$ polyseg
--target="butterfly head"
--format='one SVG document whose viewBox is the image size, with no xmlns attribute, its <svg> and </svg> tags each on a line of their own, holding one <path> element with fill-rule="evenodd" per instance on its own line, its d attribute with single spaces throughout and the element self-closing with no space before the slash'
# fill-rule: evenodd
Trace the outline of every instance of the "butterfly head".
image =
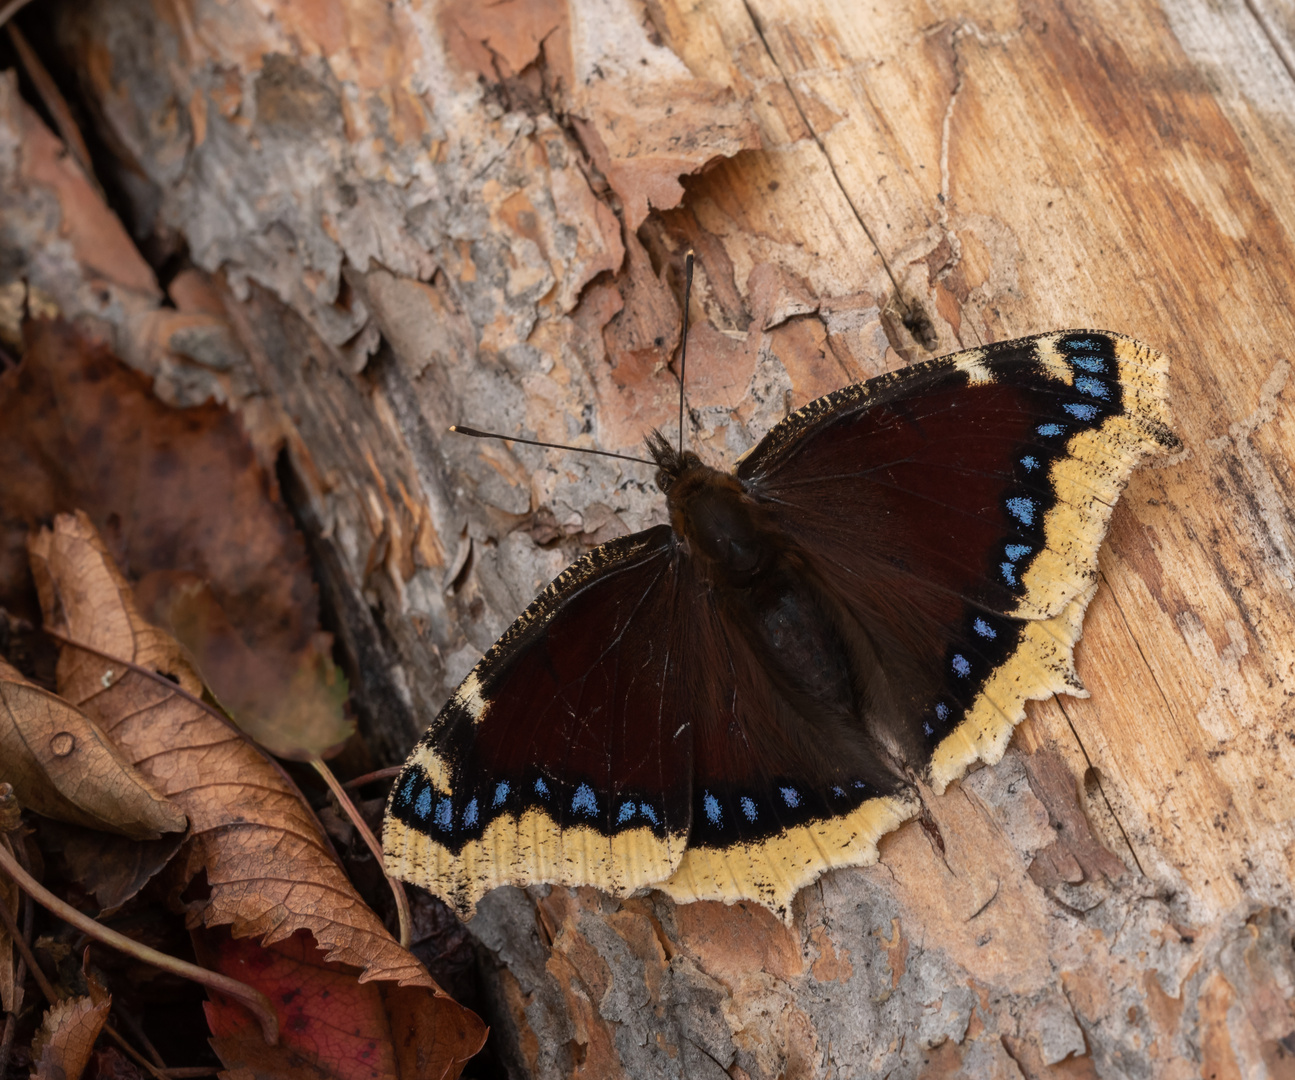
<svg viewBox="0 0 1295 1080">
<path fill-rule="evenodd" d="M 658 487 L 663 493 L 668 495 L 670 490 L 685 473 L 703 467 L 699 457 L 690 451 L 681 452 L 668 442 L 659 430 L 653 430 L 646 440 L 647 449 L 658 467 L 655 479 Z"/>
</svg>

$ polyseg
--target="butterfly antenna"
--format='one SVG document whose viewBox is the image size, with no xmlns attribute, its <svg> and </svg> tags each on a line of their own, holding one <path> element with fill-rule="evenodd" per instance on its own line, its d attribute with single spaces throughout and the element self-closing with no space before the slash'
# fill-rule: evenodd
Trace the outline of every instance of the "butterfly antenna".
<svg viewBox="0 0 1295 1080">
<path fill-rule="evenodd" d="M 509 442 L 513 442 L 536 446 L 609 457 L 656 466 L 656 461 L 602 450 L 534 440 L 518 437 L 486 432 L 460 425 L 452 425 L 448 430 L 454 433 L 482 439 L 492 439 Z"/>
<path fill-rule="evenodd" d="M 685 286 L 679 384 L 679 454 L 682 458 L 684 444 L 684 391 L 686 367 L 686 357 L 689 323 L 690 300 L 694 263 L 694 252 L 690 249 L 685 256 Z"/>
</svg>

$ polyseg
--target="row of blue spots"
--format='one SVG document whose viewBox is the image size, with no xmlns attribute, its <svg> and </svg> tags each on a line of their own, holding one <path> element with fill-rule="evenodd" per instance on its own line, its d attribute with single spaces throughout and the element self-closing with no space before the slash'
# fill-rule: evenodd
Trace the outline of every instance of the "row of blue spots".
<svg viewBox="0 0 1295 1080">
<path fill-rule="evenodd" d="M 1008 511 L 1024 525 L 1032 525 L 1037 504 L 1034 499 L 1023 496 L 1015 496 L 1007 499 L 1005 504 Z"/>
</svg>

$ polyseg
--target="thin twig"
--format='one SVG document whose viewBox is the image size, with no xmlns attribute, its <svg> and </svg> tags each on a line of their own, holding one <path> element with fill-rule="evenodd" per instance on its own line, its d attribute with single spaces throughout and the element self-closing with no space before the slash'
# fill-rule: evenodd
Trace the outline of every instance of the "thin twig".
<svg viewBox="0 0 1295 1080">
<path fill-rule="evenodd" d="M 398 918 L 400 946 L 408 951 L 412 941 L 411 915 L 407 897 L 402 883 L 386 873 L 382 848 L 343 787 L 323 760 L 316 756 L 309 761 L 323 779 L 372 852 L 390 887 L 395 900 Z"/>
<path fill-rule="evenodd" d="M 0 7 L 0 28 L 9 22 L 30 0 L 9 0 L 9 2 Z"/>
<path fill-rule="evenodd" d="M 402 766 L 390 766 L 351 779 L 343 783 L 343 787 L 348 791 L 360 788 L 372 782 L 387 779 L 391 779 L 398 775 L 401 770 Z"/>
<path fill-rule="evenodd" d="M 136 1063 L 147 1071 L 157 1080 L 168 1080 L 166 1074 L 154 1065 L 138 1051 L 117 1032 L 111 1023 L 105 1022 L 102 1031 L 106 1035 Z"/>
<path fill-rule="evenodd" d="M 254 988 L 222 974 L 199 967 L 144 945 L 99 923 L 69 905 L 48 891 L 26 872 L 4 845 L 0 845 L 0 867 L 31 897 L 63 920 L 99 942 L 118 949 L 145 963 L 198 983 L 210 989 L 234 998 L 255 1014 L 260 1022 L 266 1042 L 274 1046 L 278 1041 L 278 1020 L 268 997 Z"/>
<path fill-rule="evenodd" d="M 26 964 L 46 1001 L 52 1005 L 59 1001 L 60 997 L 37 962 L 29 944 L 22 936 L 13 915 L 4 904 L 0 904 L 0 921 L 3 921 L 21 957 Z M 0 857 L 11 857 L 4 844 L 0 842 Z"/>
</svg>

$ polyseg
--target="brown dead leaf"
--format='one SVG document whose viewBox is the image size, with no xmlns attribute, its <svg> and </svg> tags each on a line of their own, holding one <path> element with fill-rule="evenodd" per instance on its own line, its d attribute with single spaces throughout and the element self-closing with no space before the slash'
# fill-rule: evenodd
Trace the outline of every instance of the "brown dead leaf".
<svg viewBox="0 0 1295 1080">
<path fill-rule="evenodd" d="M 0 659 L 0 781 L 11 783 L 21 803 L 41 815 L 142 840 L 185 829 L 185 813 L 175 804 L 160 794 L 131 764 L 93 721 L 62 699 L 28 682 L 18 671 Z"/>
<path fill-rule="evenodd" d="M 34 1065 L 32 1080 L 78 1080 L 84 1071 L 111 1006 L 111 995 L 87 973 L 87 981 L 90 992 L 87 996 L 64 1000 L 50 1007 L 45 1014 L 40 1029 L 33 1040 L 31 1049 Z"/>
<path fill-rule="evenodd" d="M 173 571 L 150 575 L 135 592 L 141 608 L 185 646 L 204 683 L 243 731 L 276 756 L 299 760 L 332 756 L 354 732 L 354 724 L 343 713 L 347 692 L 345 679 L 326 654 L 331 641 L 324 635 L 291 658 L 261 655 L 250 648 L 225 614 L 208 583 L 195 575 Z"/>
<path fill-rule="evenodd" d="M 474 1013 L 422 987 L 395 987 L 358 983 L 353 969 L 326 962 L 307 934 L 299 933 L 266 949 L 218 931 L 195 932 L 195 947 L 204 965 L 245 982 L 266 994 L 277 1008 L 281 1037 L 278 1046 L 269 1047 L 261 1037 L 259 1023 L 240 1005 L 218 996 L 205 1006 L 214 1048 L 228 1070 L 246 1069 L 259 1080 L 316 1080 L 321 1076 L 346 1080 L 452 1080 L 484 1044 L 488 1029 Z"/>
<path fill-rule="evenodd" d="M 40 846 L 47 859 L 53 857 L 60 859 L 62 874 L 95 899 L 101 909 L 100 918 L 112 914 L 135 895 L 175 857 L 186 837 L 181 833 L 172 833 L 155 840 L 136 840 L 48 820 L 40 825 Z"/>
<path fill-rule="evenodd" d="M 290 657 L 307 646 L 318 629 L 317 598 L 302 538 L 234 416 L 218 405 L 177 410 L 160 403 L 151 393 L 149 380 L 121 364 L 106 348 L 60 323 L 26 323 L 26 349 L 20 366 L 0 373 L 0 508 L 0 606 L 35 623 L 39 613 L 30 589 L 25 548 L 28 533 L 60 512 L 84 511 L 102 532 L 117 562 L 133 580 L 157 570 L 186 570 L 207 579 L 224 611 L 252 650 L 269 658 Z"/>
<path fill-rule="evenodd" d="M 60 691 L 96 719 L 141 771 L 188 812 L 192 838 L 182 874 L 186 881 L 204 870 L 211 895 L 195 905 L 195 916 L 209 926 L 229 924 L 235 936 L 263 936 L 268 943 L 284 939 L 300 929 L 310 931 L 332 960 L 363 968 L 362 979 L 384 979 L 436 988 L 433 980 L 411 954 L 402 949 L 358 895 L 335 860 L 319 825 L 287 777 L 253 745 L 201 708 L 154 681 L 131 671 L 104 673 L 111 665 L 87 651 L 69 647 L 63 650 L 58 671 Z M 86 515 L 63 515 L 31 541 L 32 564 L 48 625 L 72 639 L 173 677 L 184 688 L 201 693 L 201 684 L 175 641 L 142 619 L 129 588 Z"/>
</svg>

